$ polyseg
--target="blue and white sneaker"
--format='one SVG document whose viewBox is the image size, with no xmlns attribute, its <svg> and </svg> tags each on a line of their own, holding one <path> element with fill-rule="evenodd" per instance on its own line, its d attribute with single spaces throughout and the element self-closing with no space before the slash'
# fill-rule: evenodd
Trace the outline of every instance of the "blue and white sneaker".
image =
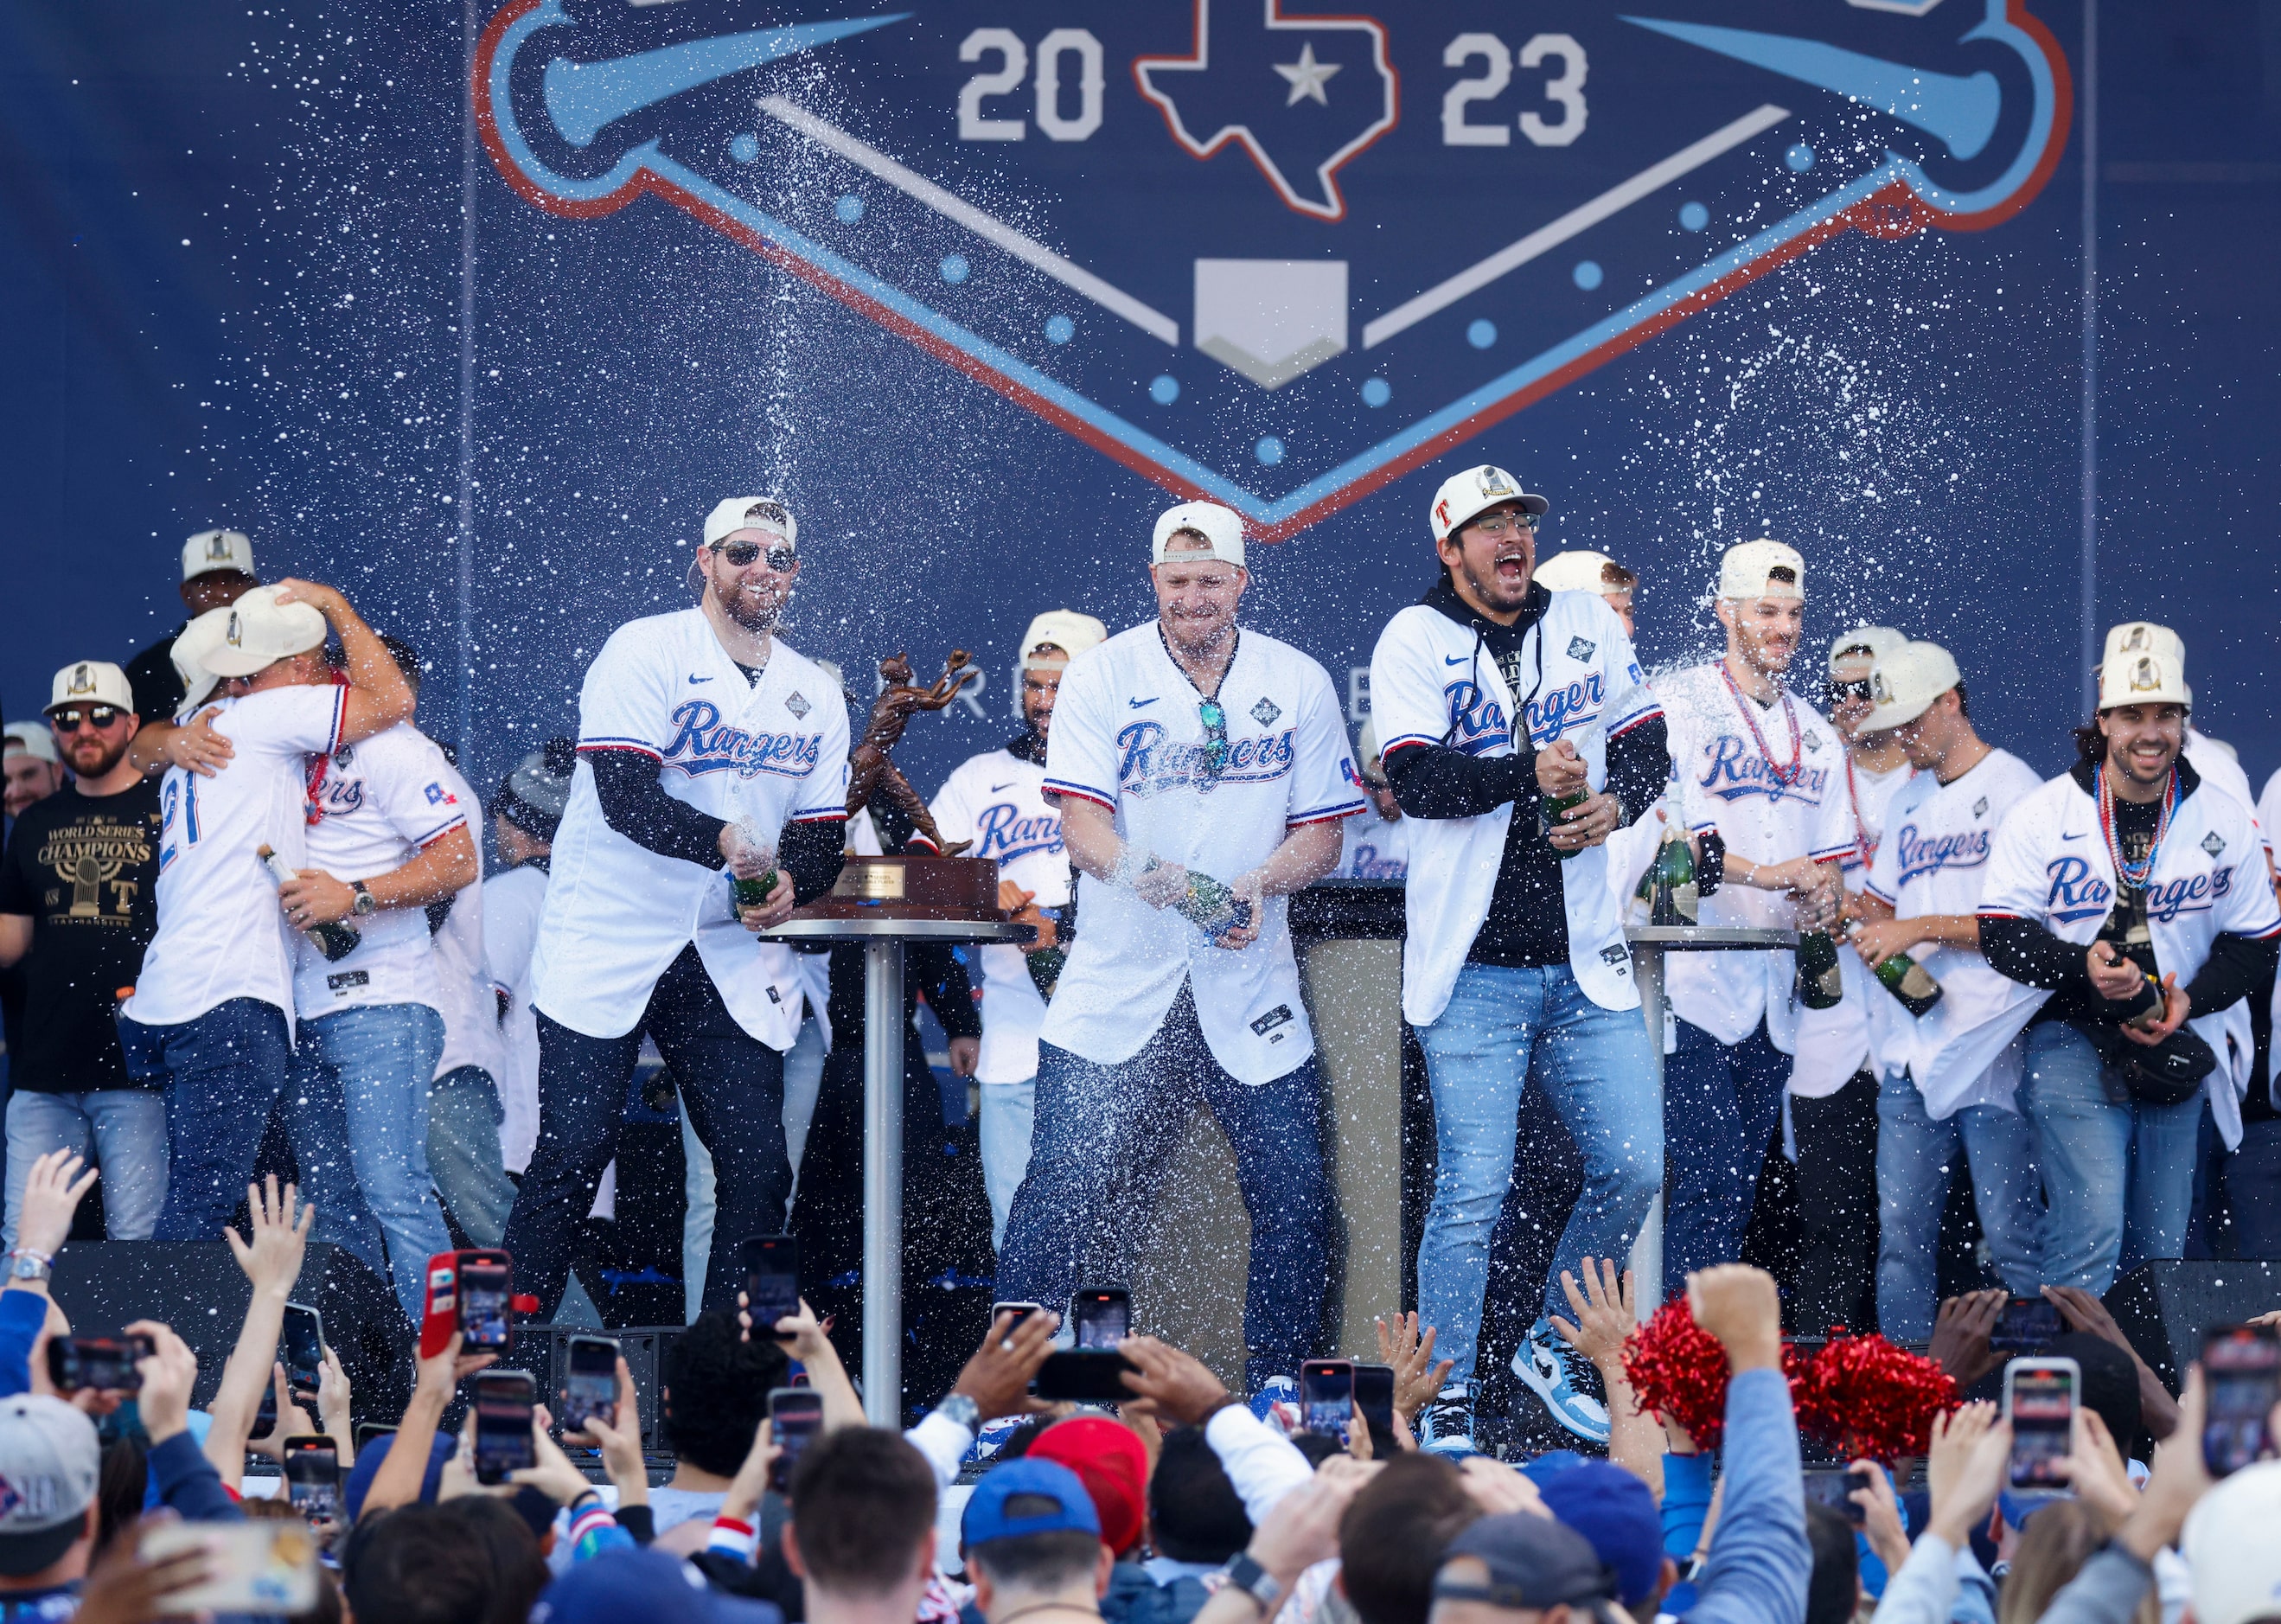
<svg viewBox="0 0 2281 1624">
<path fill-rule="evenodd" d="M 1468 1388 L 1461 1385 L 1446 1388 L 1419 1412 L 1419 1446 L 1422 1450 L 1455 1456 L 1478 1453 L 1473 1436 L 1473 1406 Z"/>
<path fill-rule="evenodd" d="M 1604 1402 L 1598 1393 L 1597 1373 L 1555 1329 L 1548 1318 L 1541 1318 L 1520 1342 L 1512 1362 L 1512 1373 L 1540 1397 L 1547 1411 L 1567 1431 L 1595 1444 L 1605 1445 L 1609 1437 L 1610 1419 Z"/>
<path fill-rule="evenodd" d="M 1250 1396 L 1248 1406 L 1255 1417 L 1287 1435 L 1297 1429 L 1299 1415 L 1299 1393 L 1296 1382 L 1291 1377 L 1277 1376 L 1264 1380 Z"/>
</svg>

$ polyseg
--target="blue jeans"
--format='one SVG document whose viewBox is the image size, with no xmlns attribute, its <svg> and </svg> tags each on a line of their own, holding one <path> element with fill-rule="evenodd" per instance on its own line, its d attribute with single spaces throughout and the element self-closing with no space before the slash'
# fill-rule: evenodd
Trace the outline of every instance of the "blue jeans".
<svg viewBox="0 0 2281 1624">
<path fill-rule="evenodd" d="M 1012 1203 L 1029 1164 L 1036 1110 L 1036 1078 L 1013 1083 L 981 1083 L 978 1130 L 979 1148 L 987 1196 L 992 1211 L 994 1249 L 1002 1249 Z"/>
<path fill-rule="evenodd" d="M 1079 1287 L 1121 1280 L 1195 1109 L 1209 1108 L 1230 1144 L 1251 1227 L 1246 1308 L 1247 1380 L 1254 1387 L 1274 1376 L 1295 1377 L 1301 1361 L 1315 1353 L 1322 1331 L 1336 1201 L 1323 1164 L 1320 1139 L 1321 1086 L 1315 1060 L 1257 1087 L 1240 1083 L 1219 1067 L 1203 1040 L 1186 984 L 1158 1030 L 1132 1059 L 1103 1066 L 1048 1044 L 1041 1045 L 1032 1158 L 1012 1204 L 997 1277 L 999 1297 L 1061 1306 Z"/>
<path fill-rule="evenodd" d="M 1955 1157 L 1961 1148 L 1973 1182 L 1976 1203 L 1995 1273 L 2014 1295 L 2035 1296 L 2045 1279 L 2041 1246 L 2043 1212 L 2031 1126 L 2022 1116 L 1992 1105 L 1966 1106 L 1940 1122 L 1927 1116 L 1921 1093 L 1909 1077 L 1887 1075 L 1880 1081 L 1877 1182 L 1880 1208 L 1877 1307 L 1880 1331 L 1891 1340 L 1929 1340 L 1937 1312 L 1937 1244 Z"/>
<path fill-rule="evenodd" d="M 1466 963 L 1461 968 L 1448 1006 L 1434 1024 L 1416 1029 L 1431 1081 L 1436 1133 L 1436 1181 L 1417 1258 L 1420 1323 L 1437 1329 L 1436 1356 L 1454 1359 L 1450 1385 L 1469 1384 L 1474 1373 L 1493 1229 L 1512 1179 L 1521 1097 L 1531 1079 L 1546 1093 L 1583 1156 L 1585 1177 L 1544 1281 L 1543 1313 L 1572 1312 L 1558 1280 L 1562 1269 L 1579 1273 L 1585 1257 L 1624 1258 L 1664 1179 L 1663 1131 L 1655 1105 L 1652 1051 L 1640 1011 L 1604 1009 L 1582 993 L 1568 966 L 1506 967 Z"/>
<path fill-rule="evenodd" d="M 2150 1258 L 2181 1257 L 2191 1209 L 2202 1095 L 2167 1107 L 2138 1102 L 2108 1072 L 2087 1038 L 2064 1021 L 2037 1023 L 2028 1029 L 2022 1102 L 2034 1133 L 2037 1161 L 2044 1172 L 2047 1202 L 2042 1235 L 2045 1280 L 2104 1295 L 2120 1272 Z"/>
<path fill-rule="evenodd" d="M 7 1154 L 4 1238 L 0 1243 L 13 1249 L 26 1182 L 34 1163 L 42 1156 L 63 1148 L 86 1156 L 91 1148 L 103 1171 L 97 1187 L 104 1204 L 106 1234 L 112 1240 L 144 1240 L 151 1237 L 169 1183 L 165 1095 L 146 1087 L 77 1093 L 18 1092 L 9 1098 L 6 1110 Z"/>
<path fill-rule="evenodd" d="M 394 1285 L 409 1319 L 417 1325 L 424 1313 L 425 1264 L 430 1257 L 452 1249 L 428 1162 L 429 1089 L 444 1040 L 441 1017 L 425 1003 L 357 1006 L 300 1023 L 289 1107 L 302 1194 L 319 1206 L 311 1238 L 340 1244 Z"/>
<path fill-rule="evenodd" d="M 228 1001 L 186 1023 L 150 1026 L 122 1015 L 119 1024 L 124 1061 L 131 1079 L 164 1087 L 170 1153 L 167 1193 L 151 1238 L 163 1241 L 216 1241 L 245 1193 L 270 1115 L 285 1085 L 292 1056 L 284 1011 L 259 1000 L 239 998 Z"/>
<path fill-rule="evenodd" d="M 1685 1019 L 1678 1019 L 1674 1051 L 1666 1056 L 1664 1123 L 1671 1176 L 1666 1200 L 1664 1292 L 1667 1300 L 1683 1295 L 1688 1273 L 1739 1258 L 1753 1207 L 1759 1177 L 1778 1121 L 1794 1060 L 1773 1046 L 1763 1023 L 1738 1044 L 1728 1047 Z"/>
<path fill-rule="evenodd" d="M 515 1195 L 515 1187 L 504 1170 L 499 1130 L 505 1115 L 493 1079 L 481 1066 L 460 1066 L 435 1079 L 429 1090 L 427 1157 L 436 1190 L 451 1217 L 476 1248 L 497 1247 Z"/>
</svg>

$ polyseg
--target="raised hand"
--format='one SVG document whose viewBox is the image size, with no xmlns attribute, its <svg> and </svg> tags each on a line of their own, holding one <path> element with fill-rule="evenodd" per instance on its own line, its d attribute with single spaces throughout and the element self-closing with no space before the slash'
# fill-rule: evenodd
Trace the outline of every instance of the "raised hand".
<svg viewBox="0 0 2281 1624">
<path fill-rule="evenodd" d="M 980 1419 L 986 1421 L 1005 1416 L 1034 1413 L 1049 1407 L 1029 1394 L 1029 1384 L 1052 1350 L 1052 1338 L 1059 1325 L 1058 1316 L 1034 1311 L 1015 1326 L 1010 1311 L 995 1316 L 978 1349 L 970 1356 L 950 1390 L 973 1399 Z"/>
<path fill-rule="evenodd" d="M 42 1155 L 34 1164 L 27 1178 L 17 1231 L 17 1249 L 50 1260 L 68 1238 L 73 1219 L 80 1202 L 98 1179 L 98 1169 L 84 1167 L 84 1158 L 74 1151 L 57 1150 Z M 25 1282 L 44 1295 L 45 1282 Z M 10 1288 L 21 1288 L 18 1281 L 10 1280 Z"/>
<path fill-rule="evenodd" d="M 251 1240 L 243 1239 L 235 1230 L 225 1227 L 224 1235 L 238 1264 L 252 1282 L 255 1291 L 282 1300 L 288 1297 L 299 1275 L 315 1208 L 313 1203 L 300 1208 L 296 1223 L 297 1186 L 288 1183 L 281 1193 L 274 1174 L 266 1179 L 266 1187 L 247 1186 Z"/>
<path fill-rule="evenodd" d="M 1392 1366 L 1396 1373 L 1394 1407 L 1399 1425 L 1413 1429 L 1418 1412 L 1438 1395 L 1454 1365 L 1454 1360 L 1435 1361 L 1433 1357 L 1438 1330 L 1427 1326 L 1421 1334 L 1418 1313 L 1412 1311 L 1395 1315 L 1391 1326 L 1382 1316 L 1374 1319 L 1380 1363 Z"/>
</svg>

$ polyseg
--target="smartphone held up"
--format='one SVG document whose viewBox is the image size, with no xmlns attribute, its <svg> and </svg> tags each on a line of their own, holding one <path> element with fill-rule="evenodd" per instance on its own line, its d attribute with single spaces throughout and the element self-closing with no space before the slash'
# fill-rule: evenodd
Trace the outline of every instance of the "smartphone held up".
<svg viewBox="0 0 2281 1624">
<path fill-rule="evenodd" d="M 2072 1451 L 2074 1419 L 2081 1382 L 2080 1366 L 2073 1358 L 2036 1357 L 2015 1359 L 2005 1368 L 2003 1411 L 2014 1429 L 2007 1481 L 2013 1491 L 2053 1493 L 2068 1489 L 2068 1478 L 2056 1468 Z"/>
</svg>

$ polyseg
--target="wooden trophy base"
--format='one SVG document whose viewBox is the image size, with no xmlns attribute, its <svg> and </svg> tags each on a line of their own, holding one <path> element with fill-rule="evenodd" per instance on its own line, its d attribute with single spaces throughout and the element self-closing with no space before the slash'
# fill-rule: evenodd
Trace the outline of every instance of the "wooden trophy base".
<svg viewBox="0 0 2281 1624">
<path fill-rule="evenodd" d="M 848 856 L 831 893 L 796 911 L 794 918 L 850 919 L 889 918 L 1004 924 L 1010 916 L 998 907 L 998 868 L 994 860 L 921 855 Z"/>
</svg>

